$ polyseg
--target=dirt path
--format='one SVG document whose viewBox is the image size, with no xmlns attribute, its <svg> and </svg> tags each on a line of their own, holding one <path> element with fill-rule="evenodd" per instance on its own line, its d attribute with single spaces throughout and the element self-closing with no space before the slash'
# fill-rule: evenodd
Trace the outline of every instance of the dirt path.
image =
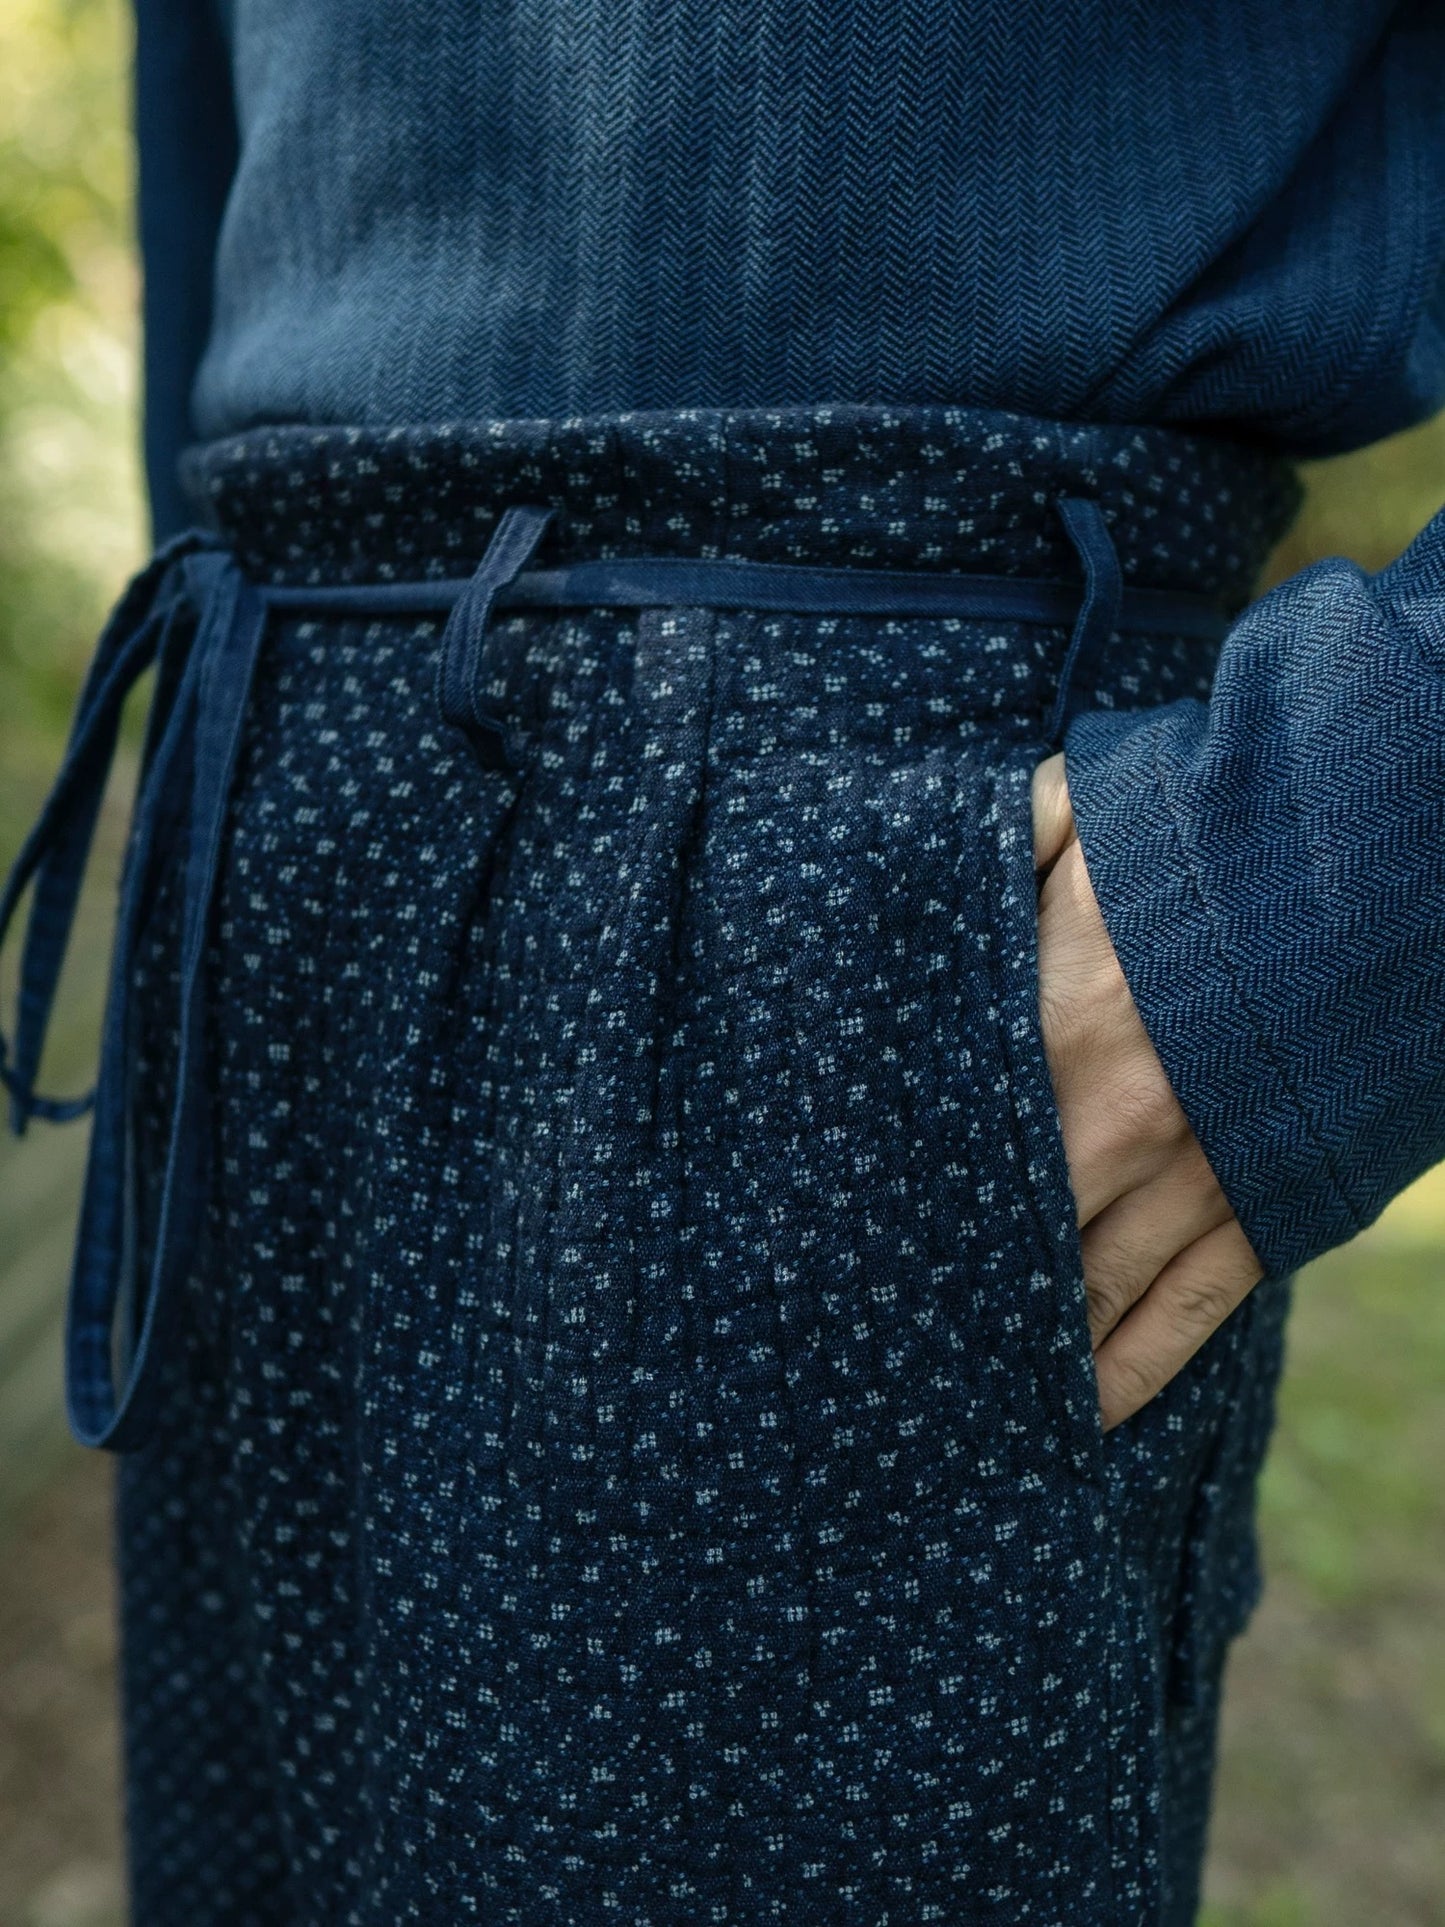
<svg viewBox="0 0 1445 1927">
<path fill-rule="evenodd" d="M 112 1694 L 115 1643 L 109 1557 L 110 1468 L 97 1456 L 67 1446 L 55 1462 L 54 1474 L 4 1525 L 0 1548 L 0 1920 L 7 1927 L 121 1927 L 124 1917 L 121 1893 L 115 1713 Z"/>
</svg>

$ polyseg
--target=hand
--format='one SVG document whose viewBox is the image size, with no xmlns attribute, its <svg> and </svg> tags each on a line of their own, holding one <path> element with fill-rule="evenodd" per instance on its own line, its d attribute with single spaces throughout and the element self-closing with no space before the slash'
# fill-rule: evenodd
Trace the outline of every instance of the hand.
<svg viewBox="0 0 1445 1927">
<path fill-rule="evenodd" d="M 1148 1402 L 1238 1305 L 1262 1276 L 1261 1267 L 1195 1139 L 1144 1028 L 1111 944 L 1085 868 L 1059 753 L 1038 766 L 1032 783 L 1035 860 L 1039 881 L 1039 962 L 1041 1023 L 1081 1231 L 1084 1273 L 1103 1424 L 1108 1430 Z"/>
</svg>

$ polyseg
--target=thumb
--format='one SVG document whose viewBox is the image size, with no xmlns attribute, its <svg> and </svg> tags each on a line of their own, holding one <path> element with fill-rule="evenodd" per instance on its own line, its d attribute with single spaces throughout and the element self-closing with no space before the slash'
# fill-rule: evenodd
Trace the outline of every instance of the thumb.
<svg viewBox="0 0 1445 1927">
<path fill-rule="evenodd" d="M 1035 868 L 1046 871 L 1076 834 L 1066 779 L 1064 754 L 1057 753 L 1041 763 L 1034 770 L 1032 781 L 1032 810 Z"/>
</svg>

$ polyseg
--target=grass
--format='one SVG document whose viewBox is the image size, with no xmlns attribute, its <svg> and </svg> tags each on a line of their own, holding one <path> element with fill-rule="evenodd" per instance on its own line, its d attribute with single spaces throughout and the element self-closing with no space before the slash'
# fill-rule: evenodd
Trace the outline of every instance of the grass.
<svg viewBox="0 0 1445 1927">
<path fill-rule="evenodd" d="M 1265 1601 L 1232 1660 L 1207 1906 L 1200 1927 L 1434 1927 L 1445 1920 L 1445 1306 L 1445 1172 L 1422 1179 L 1370 1232 L 1310 1268 L 1299 1281 L 1279 1423 L 1262 1484 L 1261 1517 L 1268 1585 Z"/>
</svg>

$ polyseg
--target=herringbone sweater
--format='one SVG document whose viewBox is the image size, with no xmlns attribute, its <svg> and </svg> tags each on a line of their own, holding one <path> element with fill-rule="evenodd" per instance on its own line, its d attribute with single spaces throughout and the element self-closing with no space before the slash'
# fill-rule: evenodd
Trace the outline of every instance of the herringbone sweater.
<svg viewBox="0 0 1445 1927">
<path fill-rule="evenodd" d="M 276 0 L 139 0 L 143 209 L 151 296 L 152 395 L 166 476 L 178 439 L 276 421 L 379 423 L 824 402 L 963 403 L 1065 418 L 1243 428 L 1297 453 L 1363 443 L 1430 411 L 1445 393 L 1445 4 L 1376 0 L 1066 0 Z"/>
</svg>

